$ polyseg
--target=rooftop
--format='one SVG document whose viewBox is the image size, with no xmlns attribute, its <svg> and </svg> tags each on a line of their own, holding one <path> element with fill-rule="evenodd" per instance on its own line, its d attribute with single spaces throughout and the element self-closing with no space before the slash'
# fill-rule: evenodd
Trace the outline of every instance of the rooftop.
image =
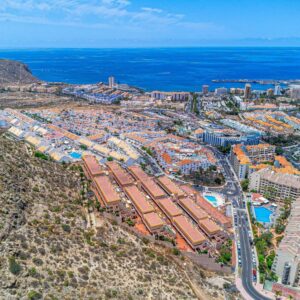
<svg viewBox="0 0 300 300">
<path fill-rule="evenodd" d="M 206 218 L 199 221 L 199 224 L 201 228 L 203 228 L 204 231 L 209 233 L 210 234 L 214 234 L 220 231 L 221 230 L 220 226 L 218 226 L 215 222 L 210 219 Z"/>
<path fill-rule="evenodd" d="M 103 173 L 103 171 L 94 155 L 84 155 L 82 158 L 85 164 L 85 165 L 88 169 L 92 176 L 99 175 Z"/>
<path fill-rule="evenodd" d="M 206 240 L 203 234 L 195 227 L 191 224 L 185 216 L 181 215 L 176 217 L 173 220 L 175 224 L 180 230 L 184 236 L 192 245 L 196 246 L 200 244 Z"/>
<path fill-rule="evenodd" d="M 107 176 L 96 176 L 94 179 L 94 181 L 102 197 L 106 204 L 112 204 L 120 201 L 120 198 L 116 191 L 115 191 L 113 186 L 111 182 Z"/>
<path fill-rule="evenodd" d="M 154 211 L 154 209 L 150 203 L 148 201 L 144 194 L 139 190 L 137 186 L 133 185 L 132 186 L 126 187 L 125 186 L 124 190 L 130 199 L 133 203 L 137 210 L 142 214 L 146 214 Z"/>
<path fill-rule="evenodd" d="M 175 194 L 179 197 L 181 197 L 185 195 L 185 193 L 170 179 L 166 176 L 161 176 L 163 177 L 158 177 L 157 179 L 161 186 L 170 194 Z"/>
<path fill-rule="evenodd" d="M 173 218 L 174 217 L 182 214 L 182 210 L 169 198 L 164 198 L 166 199 L 157 200 L 158 205 L 159 205 L 168 216 L 169 218 Z"/>
<path fill-rule="evenodd" d="M 130 184 L 134 183 L 134 178 L 117 163 L 115 162 L 107 162 L 106 164 L 116 178 L 117 180 L 120 184 L 122 186 L 130 185 Z"/>
<path fill-rule="evenodd" d="M 154 229 L 159 228 L 165 225 L 165 223 L 159 216 L 156 212 L 149 212 L 151 213 L 144 214 L 143 219 L 144 217 L 144 220 L 150 228 Z"/>
<path fill-rule="evenodd" d="M 152 196 L 152 198 L 156 199 L 161 198 L 167 195 L 165 193 L 160 187 L 151 177 L 150 179 L 142 181 L 142 184 L 144 188 L 147 192 L 148 194 Z"/>
<path fill-rule="evenodd" d="M 198 220 L 206 219 L 208 216 L 208 214 L 195 203 L 192 199 L 188 198 L 182 198 L 184 199 L 179 199 L 179 203 L 187 212 L 193 216 L 195 220 L 200 221 Z"/>
</svg>

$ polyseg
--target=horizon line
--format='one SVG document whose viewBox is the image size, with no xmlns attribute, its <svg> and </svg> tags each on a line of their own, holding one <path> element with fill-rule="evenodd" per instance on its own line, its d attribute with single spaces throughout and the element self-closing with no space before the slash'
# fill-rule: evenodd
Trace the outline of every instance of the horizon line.
<svg viewBox="0 0 300 300">
<path fill-rule="evenodd" d="M 26 47 L 1 47 L 0 45 L 0 50 L 40 50 L 59 49 L 63 50 L 64 49 L 76 50 L 85 49 L 93 49 L 97 50 L 104 49 L 170 49 L 179 48 L 183 49 L 216 48 L 299 48 L 300 50 L 300 45 L 294 45 L 296 46 L 288 45 L 282 45 L 278 46 L 270 45 L 218 45 L 199 45 L 197 46 L 142 46 L 126 46 L 92 47 L 89 46 L 85 47 L 64 47 L 66 46 L 60 47 L 53 46 L 47 47 L 34 46 Z"/>
</svg>

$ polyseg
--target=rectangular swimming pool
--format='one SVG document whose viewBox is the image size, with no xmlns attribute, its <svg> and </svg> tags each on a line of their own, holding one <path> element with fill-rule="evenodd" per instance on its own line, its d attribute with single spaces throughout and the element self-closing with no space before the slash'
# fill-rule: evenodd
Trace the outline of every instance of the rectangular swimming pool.
<svg viewBox="0 0 300 300">
<path fill-rule="evenodd" d="M 272 214 L 272 211 L 264 207 L 254 207 L 255 217 L 255 218 L 258 222 L 265 223 L 269 223 L 271 222 L 270 218 Z"/>
</svg>

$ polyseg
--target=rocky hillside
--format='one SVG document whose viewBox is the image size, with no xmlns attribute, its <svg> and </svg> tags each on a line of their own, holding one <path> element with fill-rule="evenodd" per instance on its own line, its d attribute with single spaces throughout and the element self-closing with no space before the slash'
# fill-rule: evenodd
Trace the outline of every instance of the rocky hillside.
<svg viewBox="0 0 300 300">
<path fill-rule="evenodd" d="M 141 299 L 224 299 L 224 287 L 228 287 L 232 278 L 227 278 L 224 286 L 225 279 L 205 272 L 197 267 L 177 256 L 173 260 L 172 255 L 138 238 L 105 219 L 100 220 L 101 226 L 96 230 L 87 227 L 85 211 L 82 207 L 80 191 L 83 179 L 78 168 L 65 166 L 33 157 L 31 149 L 21 142 L 14 142 L 0 136 L 0 299 Z M 234 300 L 236 295 L 229 294 Z"/>
<path fill-rule="evenodd" d="M 8 60 L 1 60 L 0 58 L 0 85 L 6 84 L 17 83 L 27 84 L 36 82 L 39 80 L 33 76 L 27 65 L 24 64 L 16 61 Z"/>
</svg>

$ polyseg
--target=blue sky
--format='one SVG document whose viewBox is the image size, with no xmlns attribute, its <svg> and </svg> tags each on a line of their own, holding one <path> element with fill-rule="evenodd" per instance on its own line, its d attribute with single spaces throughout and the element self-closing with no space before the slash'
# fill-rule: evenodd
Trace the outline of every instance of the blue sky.
<svg viewBox="0 0 300 300">
<path fill-rule="evenodd" d="M 300 46 L 300 16 L 300 0 L 135 0 L 0 0 L 0 48 L 55 47 L 155 47 L 182 46 L 203 46 L 207 45 L 218 46 L 252 46 L 259 45 Z"/>
</svg>

